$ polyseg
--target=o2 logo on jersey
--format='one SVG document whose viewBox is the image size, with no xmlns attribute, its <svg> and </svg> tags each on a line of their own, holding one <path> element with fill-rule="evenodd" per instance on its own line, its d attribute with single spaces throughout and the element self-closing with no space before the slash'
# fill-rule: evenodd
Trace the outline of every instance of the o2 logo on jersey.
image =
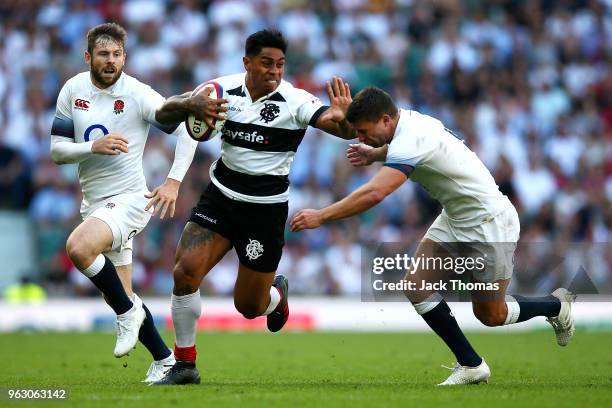
<svg viewBox="0 0 612 408">
<path fill-rule="evenodd" d="M 100 124 L 95 124 L 90 126 L 85 130 L 84 135 L 84 141 L 86 142 L 90 141 L 90 136 L 91 132 L 97 129 L 99 129 L 102 133 L 102 137 L 108 134 L 109 134 L 109 132 L 106 127 Z M 98 139 L 99 137 L 95 138 Z"/>
</svg>

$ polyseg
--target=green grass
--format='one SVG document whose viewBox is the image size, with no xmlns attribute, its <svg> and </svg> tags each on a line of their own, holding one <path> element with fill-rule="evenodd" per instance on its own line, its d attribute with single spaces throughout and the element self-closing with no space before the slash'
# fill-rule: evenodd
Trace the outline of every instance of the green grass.
<svg viewBox="0 0 612 408">
<path fill-rule="evenodd" d="M 117 360 L 112 355 L 115 335 L 108 333 L 69 334 L 32 334 L 20 333 L 0 335 L 0 349 L 3 353 L 0 387 L 19 388 L 66 388 L 69 392 L 69 400 L 58 402 L 10 402 L 0 400 L 0 406 L 155 407 L 227 406 L 252 407 L 287 406 L 291 408 L 306 406 L 329 407 L 344 406 L 357 407 L 418 406 L 513 407 L 612 406 L 612 334 L 578 331 L 568 348 L 557 347 L 552 331 L 521 333 L 472 333 L 468 336 L 477 350 L 485 357 L 493 372 L 490 384 L 440 389 L 433 386 L 450 373 L 439 364 L 451 365 L 454 359 L 434 335 L 426 333 L 359 334 L 355 333 L 291 333 L 274 335 L 267 333 L 232 334 L 200 333 L 198 337 L 199 367 L 203 383 L 198 386 L 149 387 L 140 383 L 151 361 L 141 345 L 126 359 Z M 170 333 L 164 333 L 169 344 L 172 337 Z"/>
</svg>

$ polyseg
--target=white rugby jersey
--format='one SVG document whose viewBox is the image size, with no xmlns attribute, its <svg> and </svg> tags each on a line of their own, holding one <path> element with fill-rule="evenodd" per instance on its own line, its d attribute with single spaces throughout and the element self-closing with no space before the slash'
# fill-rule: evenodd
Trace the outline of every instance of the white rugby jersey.
<svg viewBox="0 0 612 408">
<path fill-rule="evenodd" d="M 489 217 L 496 215 L 507 207 L 510 202 L 500 191 L 489 171 L 475 154 L 437 119 L 414 111 L 400 109 L 400 118 L 392 140 L 389 144 L 385 165 L 402 170 L 403 166 L 408 165 L 413 169 L 409 173 L 410 179 L 422 185 L 434 199 L 440 202 L 449 218 L 453 221 L 461 222 L 463 226 L 477 225 Z"/>
<path fill-rule="evenodd" d="M 155 121 L 155 112 L 166 100 L 149 86 L 122 72 L 116 83 L 105 89 L 99 89 L 91 81 L 89 72 L 83 72 L 68 80 L 61 90 L 57 102 L 56 115 L 51 132 L 52 136 L 76 143 L 91 142 L 110 133 L 120 134 L 128 140 L 128 154 L 108 155 L 93 154 L 78 164 L 78 173 L 83 195 L 83 208 L 110 196 L 147 190 L 142 164 L 143 151 L 151 124 L 170 134 L 177 126 L 164 126 Z"/>
<path fill-rule="evenodd" d="M 211 180 L 225 195 L 235 200 L 259 203 L 274 203 L 287 201 L 289 194 L 289 172 L 298 146 L 301 142 L 308 126 L 314 126 L 318 118 L 328 107 L 323 105 L 319 99 L 306 91 L 295 87 L 284 79 L 275 91 L 253 102 L 245 84 L 246 73 L 219 77 L 213 80 L 223 87 L 224 98 L 228 100 L 228 109 L 222 135 L 221 158 L 212 165 L 210 171 Z"/>
</svg>

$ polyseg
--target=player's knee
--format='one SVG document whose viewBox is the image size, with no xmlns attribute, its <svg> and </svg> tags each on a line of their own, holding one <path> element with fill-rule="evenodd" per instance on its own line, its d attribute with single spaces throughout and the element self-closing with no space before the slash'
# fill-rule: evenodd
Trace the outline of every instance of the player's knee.
<svg viewBox="0 0 612 408">
<path fill-rule="evenodd" d="M 234 302 L 236 310 L 243 315 L 246 319 L 253 319 L 261 315 L 262 311 L 259 305 L 249 302 L 243 302 L 236 300 Z"/>
<path fill-rule="evenodd" d="M 199 286 L 200 281 L 198 275 L 197 270 L 184 263 L 179 260 L 176 264 L 173 270 L 174 282 L 175 286 L 186 287 L 192 288 L 194 293 Z"/>
<path fill-rule="evenodd" d="M 474 313 L 478 320 L 486 326 L 490 327 L 494 327 L 503 325 L 505 321 L 506 317 L 504 313 L 498 308 L 494 308 L 474 307 Z"/>
<path fill-rule="evenodd" d="M 92 263 L 95 258 L 97 254 L 93 253 L 87 246 L 83 244 L 76 239 L 72 239 L 71 236 L 67 241 L 66 246 L 66 251 L 70 260 L 74 263 L 77 268 L 81 269 L 85 269 Z"/>
</svg>

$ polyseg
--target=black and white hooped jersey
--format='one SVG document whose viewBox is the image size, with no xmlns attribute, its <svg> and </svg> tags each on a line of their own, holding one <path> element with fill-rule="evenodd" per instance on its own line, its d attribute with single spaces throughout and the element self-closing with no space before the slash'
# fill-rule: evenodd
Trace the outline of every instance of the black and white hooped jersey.
<svg viewBox="0 0 612 408">
<path fill-rule="evenodd" d="M 306 91 L 295 87 L 284 79 L 275 91 L 253 102 L 245 84 L 246 73 L 219 77 L 213 80 L 223 86 L 224 98 L 228 100 L 228 110 L 222 133 L 221 158 L 211 165 L 210 174 L 212 182 L 228 197 L 236 200 L 257 203 L 275 203 L 288 201 L 289 193 L 289 171 L 297 149 L 303 138 L 308 126 L 314 126 L 318 118 L 328 107 L 323 105 L 319 99 Z"/>
<path fill-rule="evenodd" d="M 114 195 L 147 190 L 142 164 L 142 156 L 151 124 L 170 134 L 177 126 L 161 126 L 155 119 L 155 112 L 163 104 L 165 99 L 149 86 L 123 72 L 115 84 L 105 89 L 99 89 L 91 81 L 89 72 L 83 72 L 69 79 L 62 88 L 58 97 L 56 113 L 51 132 L 54 137 L 60 137 L 75 143 L 84 143 L 91 142 L 110 133 L 117 133 L 127 138 L 129 153 L 116 155 L 93 155 L 78 164 L 78 173 L 83 195 L 83 205 L 87 206 Z"/>
</svg>

